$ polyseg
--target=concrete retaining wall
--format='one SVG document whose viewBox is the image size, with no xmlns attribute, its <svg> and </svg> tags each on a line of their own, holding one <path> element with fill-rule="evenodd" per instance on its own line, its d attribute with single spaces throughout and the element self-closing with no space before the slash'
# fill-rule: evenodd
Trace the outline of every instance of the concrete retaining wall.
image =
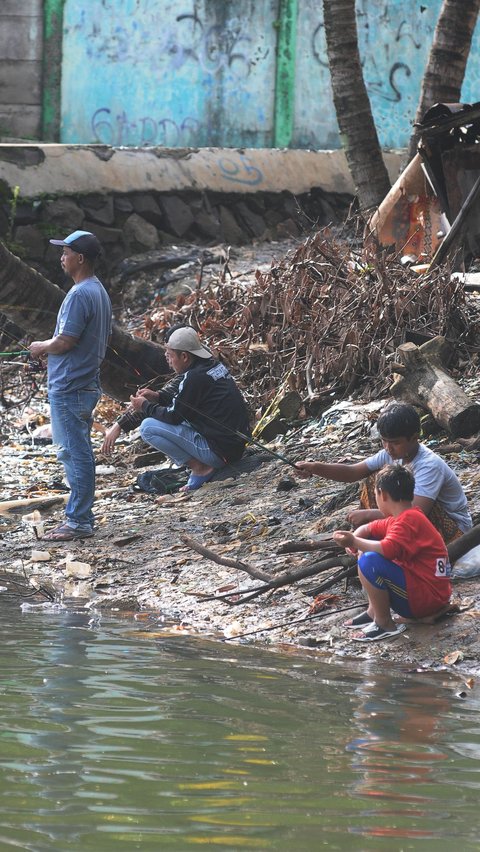
<svg viewBox="0 0 480 852">
<path fill-rule="evenodd" d="M 33 145 L 15 145 L 1 144 L 0 149 L 0 179 L 10 188 L 19 186 L 21 197 L 34 199 L 49 194 L 104 192 L 123 193 L 154 190 L 161 192 L 186 190 L 249 193 L 262 191 L 273 192 L 288 191 L 297 195 L 319 186 L 324 192 L 353 193 L 354 189 L 343 151 L 306 151 L 302 150 L 205 148 L 199 149 L 131 148 L 115 149 L 107 146 Z M 400 152 L 389 152 L 384 155 L 392 180 L 397 178 L 401 156 Z"/>
<path fill-rule="evenodd" d="M 102 142 L 116 146 L 125 145 L 281 147 L 327 149 L 340 147 L 329 73 L 323 19 L 323 4 L 318 0 L 114 0 L 65 0 L 62 75 L 62 114 L 61 141 L 68 143 Z M 407 147 L 419 97 L 421 81 L 443 0 L 356 0 L 357 26 L 364 76 L 381 145 L 390 148 Z M 462 97 L 477 101 L 480 78 L 480 24 L 473 41 Z M 288 84 L 282 88 L 278 64 L 281 58 Z M 290 15 L 291 27 L 281 26 L 287 11 Z"/>
<path fill-rule="evenodd" d="M 59 284 L 58 252 L 49 243 L 49 237 L 65 235 L 78 228 L 95 232 L 105 246 L 109 263 L 113 264 L 126 256 L 155 249 L 172 242 L 241 244 L 253 239 L 282 239 L 288 236 L 299 237 L 316 223 L 320 226 L 342 219 L 352 199 L 353 187 L 342 151 L 321 152 L 266 149 L 114 149 L 104 146 L 19 145 L 2 144 L 0 148 L 0 234 L 14 250 Z M 389 154 L 387 158 L 393 180 L 398 171 L 400 155 Z"/>
<path fill-rule="evenodd" d="M 331 149 L 340 145 L 331 89 L 321 2 L 312 0 L 138 0 L 0 0 L 0 136 L 41 138 L 75 144 L 102 143 L 115 146 L 222 147 L 275 147 Z M 405 147 L 410 135 L 423 73 L 443 0 L 356 0 L 358 36 L 364 76 L 381 145 L 386 148 Z M 480 23 L 473 38 L 462 94 L 465 102 L 477 101 L 480 82 Z"/>
<path fill-rule="evenodd" d="M 42 0 L 2 0 L 0 7 L 0 137 L 5 136 L 38 139 L 41 131 L 42 98 L 41 93 L 43 41 L 43 7 Z"/>
</svg>

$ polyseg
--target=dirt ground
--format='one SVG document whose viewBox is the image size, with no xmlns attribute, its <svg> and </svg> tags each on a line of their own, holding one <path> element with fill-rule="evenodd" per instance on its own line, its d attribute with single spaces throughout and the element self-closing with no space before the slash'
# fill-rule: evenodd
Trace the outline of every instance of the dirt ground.
<svg viewBox="0 0 480 852">
<path fill-rule="evenodd" d="M 345 525 L 346 512 L 357 503 L 357 488 L 320 479 L 296 480 L 291 467 L 255 447 L 249 457 L 251 470 L 235 477 L 208 484 L 194 494 L 159 497 L 132 490 L 137 475 L 151 467 L 136 468 L 135 459 L 146 450 L 135 433 L 121 438 L 111 459 L 99 454 L 107 406 L 100 406 L 94 437 L 98 466 L 96 512 L 98 528 L 94 538 L 72 543 L 41 542 L 36 536 L 62 518 L 62 504 L 0 515 L 1 584 L 12 597 L 12 605 L 21 605 L 36 588 L 35 602 L 51 606 L 47 596 L 65 604 L 70 598 L 88 607 L 113 610 L 142 619 L 150 631 L 181 631 L 217 637 L 220 641 L 253 642 L 331 657 L 373 658 L 411 670 L 444 668 L 458 673 L 460 690 L 472 688 L 480 671 L 480 579 L 454 580 L 454 600 L 460 611 L 432 625 L 414 624 L 396 639 L 366 646 L 356 642 L 343 622 L 363 608 L 363 596 L 357 579 L 337 582 L 327 592 L 335 596 L 323 610 L 309 616 L 317 587 L 327 575 L 317 575 L 242 603 L 238 592 L 262 585 L 238 567 L 219 564 L 193 550 L 185 535 L 224 559 L 245 563 L 274 577 L 282 571 L 312 564 L 321 558 L 319 551 L 282 553 L 284 542 L 309 539 Z M 33 437 L 33 427 L 48 416 L 44 385 L 30 403 L 2 412 L 3 436 L 0 450 L 1 500 L 10 500 L 55 494 L 62 500 L 62 471 L 51 445 Z M 296 422 L 288 433 L 267 447 L 292 461 L 308 457 L 356 462 L 379 448 L 371 423 L 386 400 L 371 403 L 341 403 L 320 419 Z M 455 448 L 444 456 L 459 476 L 470 502 L 475 524 L 480 522 L 478 451 Z M 239 260 L 248 275 L 259 263 L 268 262 L 277 247 L 270 246 L 256 260 L 254 248 Z M 446 435 L 438 434 L 425 442 L 434 449 L 446 442 Z"/>
</svg>

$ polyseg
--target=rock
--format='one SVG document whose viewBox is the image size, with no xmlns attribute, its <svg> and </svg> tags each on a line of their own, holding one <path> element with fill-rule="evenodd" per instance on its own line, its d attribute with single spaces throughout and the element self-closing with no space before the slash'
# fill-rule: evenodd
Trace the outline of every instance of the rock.
<svg viewBox="0 0 480 852">
<path fill-rule="evenodd" d="M 289 476 L 286 476 L 279 480 L 277 485 L 276 492 L 282 492 L 289 491 L 298 487 L 298 481 Z"/>
<path fill-rule="evenodd" d="M 37 213 L 38 201 L 35 205 L 31 202 L 22 201 L 16 205 L 14 213 L 15 225 L 25 225 L 34 224 L 37 220 Z"/>
<path fill-rule="evenodd" d="M 132 253 L 148 251 L 155 249 L 159 246 L 159 240 L 156 228 L 150 223 L 134 212 L 129 217 L 125 223 L 123 229 L 123 234 L 128 248 Z"/>
<path fill-rule="evenodd" d="M 164 217 L 158 204 L 151 194 L 147 193 L 135 193 L 130 196 L 134 212 L 153 225 L 157 228 L 164 224 Z"/>
<path fill-rule="evenodd" d="M 91 576 L 92 572 L 91 564 L 68 559 L 65 560 L 65 576 L 80 579 L 84 579 Z"/>
<path fill-rule="evenodd" d="M 235 218 L 228 208 L 220 204 L 219 210 L 221 233 L 221 237 L 224 242 L 235 245 L 241 245 L 247 242 L 248 240 L 247 236 L 238 224 Z"/>
<path fill-rule="evenodd" d="M 24 248 L 28 257 L 34 259 L 43 259 L 45 251 L 45 237 L 35 225 L 16 226 L 14 233 L 14 240 Z"/>
<path fill-rule="evenodd" d="M 219 239 L 221 226 L 219 217 L 213 212 L 209 212 L 203 209 L 195 215 L 194 225 L 200 232 L 203 236 L 214 239 Z"/>
<path fill-rule="evenodd" d="M 279 223 L 273 230 L 276 239 L 282 239 L 296 237 L 300 237 L 300 231 L 299 227 L 296 222 L 292 219 L 288 219 Z"/>
<path fill-rule="evenodd" d="M 160 205 L 164 215 L 166 226 L 177 236 L 182 237 L 188 230 L 194 222 L 194 217 L 188 205 L 181 199 L 177 196 L 165 196 L 160 198 Z"/>
<path fill-rule="evenodd" d="M 74 201 L 67 197 L 63 197 L 50 201 L 44 203 L 41 212 L 41 220 L 57 226 L 59 239 L 78 228 L 87 229 L 82 227 L 85 217 L 84 211 Z"/>
<path fill-rule="evenodd" d="M 82 197 L 82 206 L 88 219 L 90 219 L 94 222 L 109 226 L 113 225 L 115 219 L 113 197 L 105 194 L 96 193 L 87 195 Z"/>
<path fill-rule="evenodd" d="M 105 249 L 109 250 L 113 245 L 118 244 L 124 245 L 123 231 L 121 229 L 108 227 L 86 220 L 83 225 L 83 229 L 91 232 L 95 234 Z"/>
<path fill-rule="evenodd" d="M 255 213 L 249 208 L 245 202 L 241 202 L 235 205 L 235 211 L 238 215 L 242 223 L 250 234 L 252 236 L 258 238 L 262 237 L 266 229 L 266 225 L 264 219 L 259 215 Z"/>
<path fill-rule="evenodd" d="M 134 212 L 133 205 L 129 197 L 124 195 L 125 196 L 116 196 L 114 200 L 115 221 L 117 225 L 119 224 L 123 226 L 124 223 L 130 214 Z"/>
<path fill-rule="evenodd" d="M 30 558 L 31 562 L 35 563 L 36 562 L 46 562 L 51 561 L 52 557 L 49 551 L 32 550 Z"/>
</svg>

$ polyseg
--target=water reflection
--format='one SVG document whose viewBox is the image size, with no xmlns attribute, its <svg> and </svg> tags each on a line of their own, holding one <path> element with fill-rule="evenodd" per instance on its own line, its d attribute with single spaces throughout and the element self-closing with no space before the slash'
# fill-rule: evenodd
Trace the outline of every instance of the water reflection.
<svg viewBox="0 0 480 852">
<path fill-rule="evenodd" d="M 456 683 L 444 682 L 443 676 L 403 675 L 363 663 L 359 666 L 270 653 L 253 647 L 227 646 L 152 631 L 110 618 L 94 618 L 86 611 L 13 613 L 0 605 L 0 638 L 3 648 L 0 774 L 0 849 L 69 850 L 118 852 L 119 845 L 127 850 L 188 849 L 202 844 L 226 850 L 252 848 L 309 852 L 322 846 L 337 850 L 412 849 L 430 839 L 441 852 L 455 840 L 463 849 L 476 848 L 480 709 L 474 693 L 464 704 L 455 700 Z"/>
<path fill-rule="evenodd" d="M 452 729 L 452 707 L 455 703 L 454 681 L 441 690 L 432 690 L 432 682 L 412 675 L 394 679 L 378 671 L 373 677 L 369 676 L 355 690 L 359 702 L 354 717 L 357 736 L 347 743 L 347 751 L 352 753 L 352 768 L 355 774 L 352 790 L 355 796 L 382 803 L 362 812 L 368 819 L 368 824 L 359 823 L 351 827 L 352 832 L 368 836 L 442 839 L 445 834 L 444 821 L 450 817 L 450 792 L 442 791 L 440 784 L 444 779 L 441 767 L 442 762 L 451 760 L 448 735 Z M 439 824 L 425 828 L 419 827 L 422 821 Z M 439 794 L 442 807 L 438 812 Z M 476 750 L 478 759 L 480 750 L 477 743 Z M 376 814 L 378 821 L 370 819 Z"/>
</svg>

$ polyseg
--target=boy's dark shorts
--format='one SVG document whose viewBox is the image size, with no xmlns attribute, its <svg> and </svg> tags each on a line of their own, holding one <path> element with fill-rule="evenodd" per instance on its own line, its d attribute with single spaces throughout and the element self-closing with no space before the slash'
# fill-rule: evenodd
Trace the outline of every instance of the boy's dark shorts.
<svg viewBox="0 0 480 852">
<path fill-rule="evenodd" d="M 375 552 L 365 552 L 358 559 L 359 570 L 366 580 L 380 590 L 387 591 L 389 595 L 391 608 L 398 614 L 408 618 L 414 618 L 408 602 L 405 577 L 403 569 L 398 565 L 388 560 L 380 554 Z"/>
</svg>

